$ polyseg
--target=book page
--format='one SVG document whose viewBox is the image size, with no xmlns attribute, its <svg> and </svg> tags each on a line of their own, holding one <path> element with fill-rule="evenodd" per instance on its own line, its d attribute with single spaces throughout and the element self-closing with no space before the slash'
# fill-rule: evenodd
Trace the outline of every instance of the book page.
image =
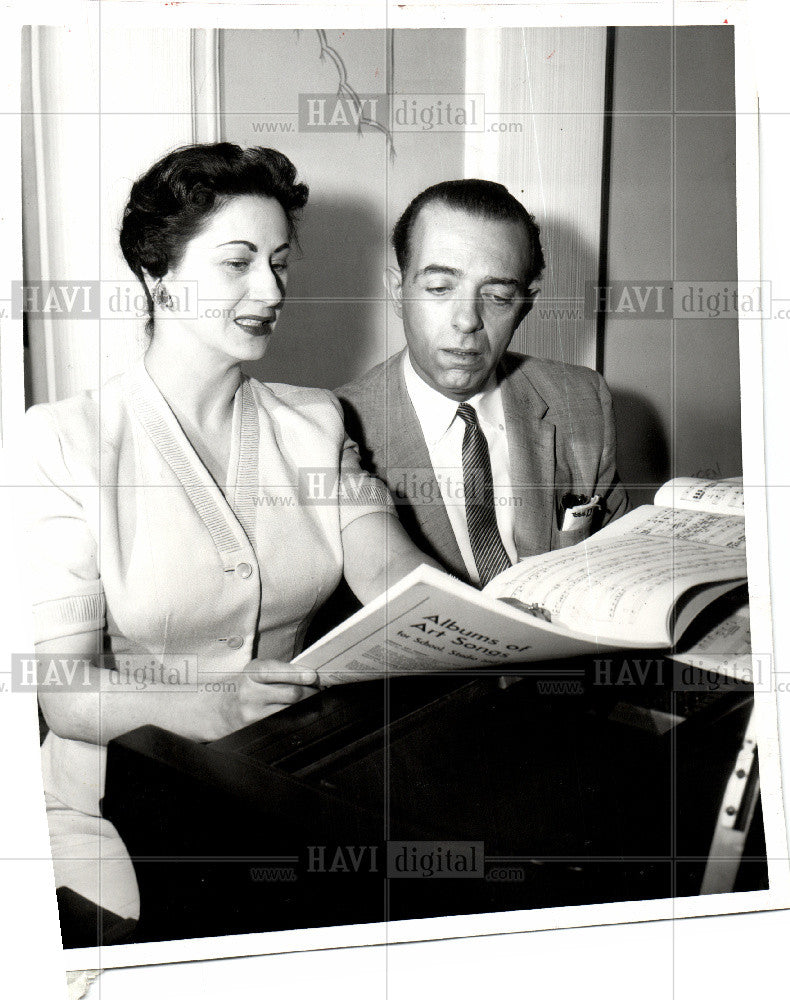
<svg viewBox="0 0 790 1000">
<path fill-rule="evenodd" d="M 569 635 L 564 630 L 487 597 L 471 587 L 431 567 L 421 566 L 295 658 L 294 664 L 317 670 L 322 687 L 378 677 L 474 668 L 506 668 L 511 665 L 610 651 L 614 646 Z"/>
<path fill-rule="evenodd" d="M 751 683 L 753 676 L 749 604 L 747 600 L 737 605 L 702 634 L 673 654 L 673 659 L 690 666 Z"/>
<path fill-rule="evenodd" d="M 655 495 L 654 505 L 678 509 L 704 511 L 723 514 L 744 516 L 744 492 L 742 479 L 720 480 L 708 480 L 689 477 L 678 477 L 664 484 Z"/>
<path fill-rule="evenodd" d="M 583 543 L 523 561 L 493 580 L 485 590 L 490 596 L 545 608 L 551 621 L 583 635 L 601 635 L 622 641 L 638 637 L 646 645 L 670 644 L 673 638 L 670 627 L 671 614 L 679 596 L 691 587 L 747 577 L 743 519 L 645 506 L 629 513 Z"/>
<path fill-rule="evenodd" d="M 663 508 L 653 507 L 649 516 L 627 527 L 628 534 L 636 536 L 648 536 L 689 542 L 701 545 L 711 546 L 746 552 L 745 521 L 743 517 L 694 510 L 682 511 L 676 508 Z M 608 538 L 620 532 L 613 531 L 604 535 Z M 616 529 L 621 522 L 617 521 L 611 528 Z"/>
</svg>

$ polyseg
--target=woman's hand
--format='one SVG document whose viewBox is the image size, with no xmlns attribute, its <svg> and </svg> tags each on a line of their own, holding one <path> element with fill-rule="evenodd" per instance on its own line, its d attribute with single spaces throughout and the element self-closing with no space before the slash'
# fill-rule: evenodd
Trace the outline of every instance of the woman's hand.
<svg viewBox="0 0 790 1000">
<path fill-rule="evenodd" d="M 211 706 L 204 717 L 204 733 L 197 737 L 208 740 L 220 738 L 272 714 L 317 692 L 318 678 L 315 671 L 300 669 L 292 664 L 271 659 L 254 659 L 241 671 L 221 679 L 222 692 L 213 696 L 219 699 L 218 704 Z M 207 693 L 206 698 L 210 701 L 211 695 Z"/>
<path fill-rule="evenodd" d="M 101 633 L 96 631 L 36 644 L 36 652 L 42 664 L 39 701 L 48 726 L 60 737 L 106 745 L 110 740 L 142 725 L 152 724 L 191 739 L 203 741 L 218 739 L 317 692 L 317 674 L 282 661 L 256 659 L 249 662 L 243 670 L 228 674 L 216 674 L 198 680 L 198 692 L 191 685 L 184 690 L 170 683 L 158 683 L 154 677 L 140 690 L 132 688 L 114 682 L 113 671 L 92 663 L 80 674 L 83 690 L 64 698 L 61 692 L 48 686 L 44 676 L 50 656 L 67 654 L 81 660 L 93 661 L 101 647 Z"/>
</svg>

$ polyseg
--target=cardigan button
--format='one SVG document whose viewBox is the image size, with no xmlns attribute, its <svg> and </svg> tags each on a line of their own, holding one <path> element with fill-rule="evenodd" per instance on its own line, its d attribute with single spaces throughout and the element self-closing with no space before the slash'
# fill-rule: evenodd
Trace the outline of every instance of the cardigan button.
<svg viewBox="0 0 790 1000">
<path fill-rule="evenodd" d="M 241 578 L 246 580 L 251 576 L 253 571 L 252 567 L 249 563 L 245 562 L 240 562 L 236 567 L 236 571 Z"/>
<path fill-rule="evenodd" d="M 227 640 L 227 647 L 235 650 L 239 649 L 243 646 L 244 642 L 243 638 L 239 636 L 230 636 Z"/>
</svg>

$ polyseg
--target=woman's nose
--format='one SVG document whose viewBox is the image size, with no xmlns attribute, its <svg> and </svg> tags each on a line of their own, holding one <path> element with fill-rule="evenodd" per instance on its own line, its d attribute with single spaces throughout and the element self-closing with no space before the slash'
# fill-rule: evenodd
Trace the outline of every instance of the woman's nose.
<svg viewBox="0 0 790 1000">
<path fill-rule="evenodd" d="M 276 307 L 283 301 L 285 290 L 285 282 L 282 276 L 276 273 L 268 263 L 267 264 L 251 270 L 249 284 L 248 297 L 253 300 L 261 302 L 271 307 Z"/>
</svg>

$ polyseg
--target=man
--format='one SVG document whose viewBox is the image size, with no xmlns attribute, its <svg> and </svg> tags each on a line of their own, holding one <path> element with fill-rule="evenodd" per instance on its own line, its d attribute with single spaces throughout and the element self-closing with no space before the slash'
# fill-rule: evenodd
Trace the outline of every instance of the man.
<svg viewBox="0 0 790 1000">
<path fill-rule="evenodd" d="M 454 574 L 478 587 L 520 559 L 575 543 L 625 511 L 628 502 L 615 470 L 615 436 L 610 393 L 600 375 L 589 369 L 507 352 L 511 339 L 538 294 L 532 286 L 545 267 L 537 225 L 521 204 L 501 184 L 473 179 L 444 182 L 426 189 L 412 201 L 392 231 L 397 267 L 387 268 L 385 283 L 405 333 L 408 348 L 337 391 L 346 412 L 348 434 L 358 442 L 365 466 L 387 483 L 396 500 L 401 519 L 414 542 Z"/>
</svg>

